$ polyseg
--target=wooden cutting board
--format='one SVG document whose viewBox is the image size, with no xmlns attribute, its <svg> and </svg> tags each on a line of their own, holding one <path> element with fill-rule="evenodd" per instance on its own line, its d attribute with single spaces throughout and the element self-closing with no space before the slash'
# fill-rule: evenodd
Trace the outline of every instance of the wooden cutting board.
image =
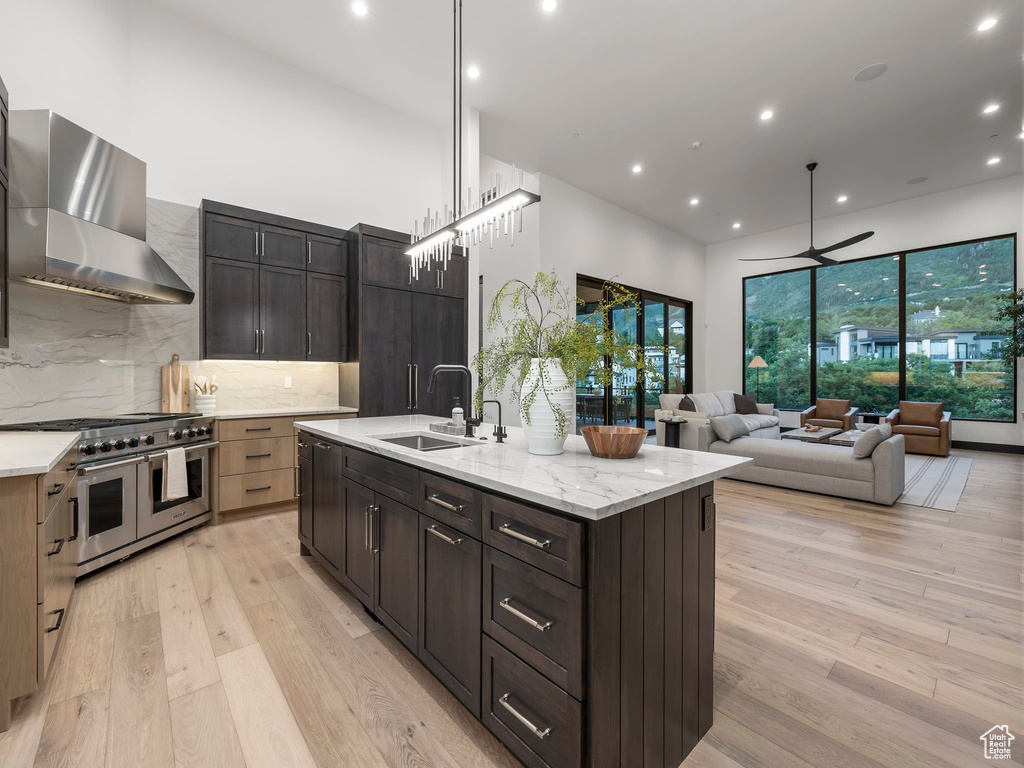
<svg viewBox="0 0 1024 768">
<path fill-rule="evenodd" d="M 189 367 L 180 364 L 179 356 L 175 353 L 170 364 L 162 366 L 161 373 L 161 382 L 162 388 L 161 407 L 162 413 L 186 413 L 190 411 L 190 395 L 191 381 Z"/>
</svg>

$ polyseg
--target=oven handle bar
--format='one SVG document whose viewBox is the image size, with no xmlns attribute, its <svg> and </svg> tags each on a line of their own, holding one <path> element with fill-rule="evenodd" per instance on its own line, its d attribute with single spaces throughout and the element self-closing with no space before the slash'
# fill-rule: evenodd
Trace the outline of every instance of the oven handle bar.
<svg viewBox="0 0 1024 768">
<path fill-rule="evenodd" d="M 128 459 L 115 462 L 89 465 L 78 469 L 78 475 L 82 476 L 89 475 L 104 471 L 140 464 L 145 460 L 145 456 L 138 456 Z"/>
<path fill-rule="evenodd" d="M 186 454 L 192 453 L 192 452 L 215 447 L 220 445 L 220 441 L 213 441 L 183 448 Z M 167 455 L 167 451 L 163 451 L 155 454 L 150 454 L 145 458 L 150 462 L 159 459 L 165 458 Z"/>
</svg>

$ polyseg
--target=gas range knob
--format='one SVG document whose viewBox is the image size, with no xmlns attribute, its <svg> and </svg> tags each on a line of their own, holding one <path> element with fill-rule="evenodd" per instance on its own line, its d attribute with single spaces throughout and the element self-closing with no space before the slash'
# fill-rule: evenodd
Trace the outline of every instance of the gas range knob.
<svg viewBox="0 0 1024 768">
<path fill-rule="evenodd" d="M 114 444 L 114 448 L 117 450 L 124 450 L 126 446 L 126 442 L 122 439 L 118 439 Z"/>
<path fill-rule="evenodd" d="M 205 427 L 199 427 L 196 431 L 197 436 L 204 436 L 204 435 L 208 434 L 209 430 Z"/>
<path fill-rule="evenodd" d="M 169 435 L 172 439 L 179 440 L 182 438 L 182 431 L 178 430 L 169 434 Z"/>
<path fill-rule="evenodd" d="M 153 435 L 148 435 L 143 438 L 143 440 L 144 444 L 148 446 L 149 445 L 153 445 L 155 441 Z"/>
<path fill-rule="evenodd" d="M 84 455 L 93 455 L 96 453 L 97 447 L 95 444 L 87 444 L 80 447 L 80 453 Z"/>
<path fill-rule="evenodd" d="M 126 442 L 130 448 L 135 448 L 140 445 L 140 441 L 138 437 L 132 437 Z"/>
<path fill-rule="evenodd" d="M 188 438 L 192 438 L 196 437 L 197 433 L 195 429 L 189 429 L 187 432 L 187 436 Z"/>
<path fill-rule="evenodd" d="M 108 442 L 104 442 L 99 445 L 99 450 L 104 453 L 110 452 L 113 446 Z"/>
</svg>

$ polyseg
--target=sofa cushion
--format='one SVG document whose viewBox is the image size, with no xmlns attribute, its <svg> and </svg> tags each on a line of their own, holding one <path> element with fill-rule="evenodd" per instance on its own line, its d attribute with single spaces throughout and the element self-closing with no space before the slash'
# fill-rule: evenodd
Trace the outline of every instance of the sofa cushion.
<svg viewBox="0 0 1024 768">
<path fill-rule="evenodd" d="M 726 443 L 720 440 L 710 443 L 709 452 L 752 458 L 758 467 L 801 472 L 807 474 L 867 482 L 874 482 L 874 471 L 872 462 L 859 461 L 854 457 L 852 448 L 825 444 L 809 443 L 793 440 L 767 440 L 750 437 L 741 437 Z"/>
<path fill-rule="evenodd" d="M 754 414 L 758 413 L 758 407 L 754 396 L 734 393 L 734 400 L 735 410 L 737 414 L 744 415 Z"/>
<path fill-rule="evenodd" d="M 731 414 L 723 416 L 712 418 L 710 423 L 719 439 L 727 443 L 737 438 L 748 436 L 750 431 L 749 427 L 745 424 L 742 417 L 737 414 Z"/>
<path fill-rule="evenodd" d="M 727 415 L 719 399 L 713 393 L 702 393 L 700 394 L 691 394 L 690 397 L 694 403 L 698 412 L 706 413 L 711 417 L 715 417 Z"/>
<path fill-rule="evenodd" d="M 938 427 L 943 415 L 943 403 L 922 402 L 900 401 L 899 406 L 899 424 Z"/>
<path fill-rule="evenodd" d="M 757 406 L 759 414 L 769 415 L 773 415 L 774 407 L 774 403 L 761 403 Z"/>
<path fill-rule="evenodd" d="M 659 405 L 662 410 L 675 410 L 679 408 L 679 404 L 684 395 L 678 394 L 659 394 Z"/>
<path fill-rule="evenodd" d="M 855 443 L 853 447 L 853 453 L 856 458 L 869 458 L 876 448 L 885 440 L 893 435 L 892 426 L 887 423 L 868 429 Z"/>
<path fill-rule="evenodd" d="M 736 413 L 735 394 L 732 390 L 723 390 L 714 393 L 714 395 L 719 401 L 725 416 L 726 415 Z"/>
<path fill-rule="evenodd" d="M 751 432 L 760 429 L 773 427 L 779 425 L 779 418 L 773 415 L 753 414 L 736 414 L 741 418 Z"/>
<path fill-rule="evenodd" d="M 931 426 L 920 426 L 909 424 L 897 424 L 893 426 L 893 431 L 897 434 L 925 436 L 938 438 L 940 434 L 939 428 Z"/>
<path fill-rule="evenodd" d="M 819 399 L 816 402 L 816 409 L 814 415 L 814 419 L 833 420 L 837 420 L 841 421 L 851 406 L 851 400 Z"/>
</svg>

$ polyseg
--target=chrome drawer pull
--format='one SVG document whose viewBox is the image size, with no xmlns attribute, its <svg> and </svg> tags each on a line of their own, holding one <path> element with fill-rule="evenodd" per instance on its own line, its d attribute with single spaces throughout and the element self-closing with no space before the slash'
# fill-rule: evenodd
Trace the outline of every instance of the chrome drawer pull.
<svg viewBox="0 0 1024 768">
<path fill-rule="evenodd" d="M 447 543 L 453 545 L 459 545 L 463 540 L 462 538 L 453 539 L 440 532 L 435 525 L 430 525 L 427 529 L 428 532 L 441 539 Z"/>
<path fill-rule="evenodd" d="M 299 441 L 301 442 L 298 442 L 298 447 L 304 449 L 309 447 L 309 445 L 310 444 Z"/>
<path fill-rule="evenodd" d="M 540 739 L 544 739 L 552 732 L 550 727 L 540 730 L 508 703 L 509 693 L 506 693 L 499 698 L 499 703 L 521 723 Z"/>
<path fill-rule="evenodd" d="M 246 428 L 245 431 L 248 432 L 252 432 L 271 431 L 272 427 L 263 427 L 261 428 Z"/>
<path fill-rule="evenodd" d="M 55 550 L 47 552 L 47 557 L 56 556 L 61 552 L 66 541 L 66 539 L 60 539 L 54 542 L 58 545 Z"/>
<path fill-rule="evenodd" d="M 513 615 L 541 632 L 547 631 L 553 625 L 553 621 L 546 621 L 542 622 L 537 620 L 518 610 L 509 604 L 512 598 L 508 597 L 498 602 L 501 607 Z"/>
<path fill-rule="evenodd" d="M 273 455 L 270 453 L 262 453 L 264 454 L 247 455 L 245 459 L 253 459 L 270 457 Z"/>
<path fill-rule="evenodd" d="M 436 494 L 431 494 L 427 500 L 432 503 L 447 510 L 457 514 L 461 513 L 465 507 L 460 504 L 456 505 L 444 500 Z"/>
<path fill-rule="evenodd" d="M 53 627 L 50 627 L 45 630 L 46 633 L 57 631 L 61 628 L 65 612 L 65 608 L 61 608 L 51 612 L 54 614 L 59 614 L 57 622 Z"/>
<path fill-rule="evenodd" d="M 317 441 L 315 444 L 316 447 L 326 450 L 330 450 L 332 447 L 331 445 Z"/>
<path fill-rule="evenodd" d="M 259 492 L 269 490 L 273 487 L 269 485 L 262 487 L 256 488 L 246 489 L 246 493 Z"/>
<path fill-rule="evenodd" d="M 550 539 L 541 541 L 518 532 L 513 529 L 506 523 L 499 526 L 499 531 L 504 534 L 531 545 L 538 548 L 546 548 L 550 546 L 552 542 Z"/>
</svg>

